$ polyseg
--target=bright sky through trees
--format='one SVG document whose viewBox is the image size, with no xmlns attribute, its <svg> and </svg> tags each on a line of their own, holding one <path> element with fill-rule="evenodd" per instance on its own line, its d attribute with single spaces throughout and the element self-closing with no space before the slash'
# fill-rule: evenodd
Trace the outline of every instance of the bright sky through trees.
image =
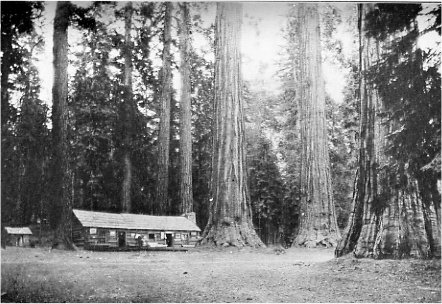
<svg viewBox="0 0 442 304">
<path fill-rule="evenodd" d="M 242 38 L 241 49 L 243 57 L 243 69 L 242 71 L 244 80 L 252 82 L 261 80 L 269 91 L 273 91 L 278 90 L 280 84 L 275 74 L 277 70 L 277 63 L 278 55 L 284 42 L 282 30 L 285 26 L 287 18 L 286 17 L 289 7 L 288 3 L 279 2 L 271 3 L 244 3 L 244 15 L 242 31 Z M 45 2 L 46 7 L 44 15 L 46 19 L 43 31 L 45 38 L 45 49 L 44 53 L 40 55 L 40 61 L 38 67 L 41 73 L 42 83 L 42 99 L 50 103 L 51 96 L 52 74 L 52 43 L 53 21 L 56 2 Z M 338 70 L 332 66 L 326 66 L 327 69 L 332 69 L 335 76 L 331 79 L 326 79 L 327 85 L 331 92 L 328 92 L 336 99 L 342 99 L 341 91 L 343 82 L 337 81 L 336 73 Z M 214 20 L 214 6 L 206 11 L 202 17 L 204 19 Z M 73 2 L 78 5 L 85 6 L 90 2 Z M 70 30 L 70 42 L 74 39 L 73 35 L 75 31 Z"/>
<path fill-rule="evenodd" d="M 242 29 L 242 38 L 241 47 L 243 67 L 242 69 L 243 79 L 250 82 L 252 89 L 254 85 L 260 87 L 264 86 L 269 92 L 275 92 L 279 90 L 281 85 L 276 75 L 278 56 L 284 44 L 283 30 L 287 22 L 287 14 L 290 7 L 290 3 L 280 2 L 245 2 L 244 7 L 244 15 Z M 42 81 L 42 99 L 50 104 L 52 80 L 52 43 L 53 21 L 56 2 L 46 2 L 44 15 L 46 19 L 42 30 L 45 37 L 45 52 L 39 56 L 41 61 L 37 63 Z M 326 92 L 338 103 L 342 102 L 346 71 L 331 62 L 324 60 L 323 67 Z M 345 22 L 336 30 L 335 37 L 342 42 L 344 55 L 348 56 L 351 48 L 355 46 L 356 37 L 352 37 Z M 355 11 L 351 8 L 355 3 L 334 3 L 333 5 L 339 8 L 344 19 L 349 17 Z M 209 6 L 201 16 L 204 22 L 214 22 L 215 12 L 215 6 Z M 420 37 L 420 47 L 434 47 L 440 37 Z M 196 47 L 203 45 L 206 41 L 198 41 L 198 35 L 193 40 Z M 70 30 L 70 42 L 75 41 L 76 31 Z M 90 2 L 73 2 L 84 7 L 90 4 Z M 421 18 L 420 22 L 425 23 L 425 18 Z M 78 39 L 75 43 L 82 43 Z M 178 83 L 175 79 L 174 83 Z"/>
</svg>

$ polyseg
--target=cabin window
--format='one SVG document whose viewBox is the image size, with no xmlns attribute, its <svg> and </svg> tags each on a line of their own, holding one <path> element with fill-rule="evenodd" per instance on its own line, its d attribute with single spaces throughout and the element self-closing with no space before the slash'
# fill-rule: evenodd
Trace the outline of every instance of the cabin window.
<svg viewBox="0 0 442 304">
<path fill-rule="evenodd" d="M 188 238 L 188 234 L 187 233 L 183 233 L 181 236 L 182 241 L 183 240 L 187 240 Z"/>
<path fill-rule="evenodd" d="M 197 236 L 197 232 L 191 232 L 191 236 Z"/>
<path fill-rule="evenodd" d="M 109 236 L 115 238 L 116 236 L 116 231 L 114 230 L 109 230 Z"/>
<path fill-rule="evenodd" d="M 149 233 L 148 237 L 150 241 L 151 240 L 155 240 L 155 234 L 153 233 Z"/>
<path fill-rule="evenodd" d="M 90 228 L 90 234 L 93 235 L 97 234 L 97 228 Z"/>
</svg>

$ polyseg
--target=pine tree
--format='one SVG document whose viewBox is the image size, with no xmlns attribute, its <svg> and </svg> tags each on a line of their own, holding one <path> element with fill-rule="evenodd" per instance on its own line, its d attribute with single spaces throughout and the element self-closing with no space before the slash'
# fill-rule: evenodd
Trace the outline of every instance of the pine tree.
<svg viewBox="0 0 442 304">
<path fill-rule="evenodd" d="M 121 203 L 123 212 L 131 213 L 131 202 L 132 170 L 131 148 L 134 130 L 133 130 L 135 115 L 135 106 L 133 101 L 132 84 L 132 43 L 131 39 L 132 19 L 133 10 L 131 2 L 128 2 L 125 7 L 124 13 L 125 21 L 125 32 L 124 57 L 124 104 L 122 108 L 123 113 L 122 117 L 124 126 L 123 151 L 123 178 L 121 195 L 122 195 Z"/>
<path fill-rule="evenodd" d="M 17 124 L 17 135 L 16 139 L 17 145 L 17 152 L 19 160 L 19 179 L 16 187 L 18 194 L 14 215 L 16 216 L 16 224 L 23 225 L 27 225 L 31 223 L 35 223 L 37 219 L 42 217 L 42 207 L 45 196 L 44 192 L 46 180 L 45 174 L 49 151 L 49 133 L 46 126 L 48 107 L 39 99 L 40 87 L 40 80 L 37 69 L 34 64 L 34 55 L 42 45 L 42 38 L 34 32 L 28 38 L 26 42 L 27 46 L 25 49 L 21 71 L 16 80 L 16 85 L 22 84 L 23 90 Z"/>
<path fill-rule="evenodd" d="M 16 205 L 24 199 L 19 188 L 24 189 L 27 178 L 22 175 L 29 172 L 25 169 L 27 156 L 39 154 L 40 148 L 33 152 L 31 147 L 25 144 L 17 137 L 18 133 L 25 134 L 25 139 L 31 133 L 38 130 L 45 131 L 30 125 L 29 120 L 34 114 L 39 117 L 45 111 L 40 102 L 34 99 L 38 89 L 38 81 L 32 57 L 41 45 L 43 41 L 34 32 L 35 22 L 43 10 L 42 2 L 11 2 L 1 2 L 1 50 L 2 54 L 1 67 L 1 196 L 2 207 L 1 211 L 2 223 L 15 222 L 20 223 L 24 220 L 21 215 L 17 219 L 15 210 L 24 210 Z M 29 104 L 35 104 L 36 112 L 28 111 L 33 106 Z M 11 99 L 15 96 L 19 96 L 20 101 Z M 26 127 L 18 125 L 25 121 Z M 29 150 L 30 154 L 24 155 L 25 151 Z M 13 103 L 22 105 L 16 108 Z M 25 111 L 29 115 L 22 116 Z M 42 134 L 42 139 L 48 135 Z M 27 142 L 32 145 L 34 141 Z M 11 81 L 14 76 L 16 81 Z M 44 155 L 47 157 L 47 150 Z M 38 123 L 42 122 L 38 118 Z"/>
<path fill-rule="evenodd" d="M 118 120 L 118 103 L 121 99 L 120 92 L 124 90 L 118 75 L 111 75 L 108 70 L 111 61 L 110 54 L 114 47 L 113 36 L 107 30 L 107 21 L 100 20 L 99 16 L 108 14 L 113 7 L 103 4 L 98 4 L 93 7 L 91 14 L 96 24 L 93 29 L 83 30 L 81 38 L 83 42 L 81 51 L 75 53 L 76 59 L 74 63 L 76 70 L 72 83 L 71 96 L 69 100 L 70 122 L 69 139 L 72 144 L 70 151 L 73 180 L 73 203 L 75 207 L 92 210 L 111 211 L 121 211 L 121 181 L 117 179 L 118 158 L 115 153 L 117 144 L 123 141 L 115 135 L 115 131 L 119 132 L 121 124 Z M 124 100 L 120 103 L 125 104 Z"/>
<path fill-rule="evenodd" d="M 285 189 L 277 164 L 277 159 L 271 148 L 271 142 L 261 134 L 256 140 L 256 144 L 248 149 L 248 161 L 250 188 L 253 216 L 253 222 L 261 239 L 267 245 L 276 243 L 283 224 L 283 201 Z"/>
</svg>

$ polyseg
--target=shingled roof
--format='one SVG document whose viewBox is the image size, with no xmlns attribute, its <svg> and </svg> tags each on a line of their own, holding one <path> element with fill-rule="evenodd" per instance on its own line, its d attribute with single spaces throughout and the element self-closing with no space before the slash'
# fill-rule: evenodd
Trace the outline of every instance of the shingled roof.
<svg viewBox="0 0 442 304">
<path fill-rule="evenodd" d="M 8 234 L 26 235 L 32 235 L 30 228 L 26 227 L 5 227 L 5 231 L 6 230 Z"/>
<path fill-rule="evenodd" d="M 159 230 L 164 231 L 168 230 L 179 231 L 201 231 L 197 225 L 183 216 L 155 216 L 124 213 L 120 214 L 90 211 L 75 209 L 73 211 L 76 217 L 84 227 L 111 228 L 142 230 Z"/>
</svg>

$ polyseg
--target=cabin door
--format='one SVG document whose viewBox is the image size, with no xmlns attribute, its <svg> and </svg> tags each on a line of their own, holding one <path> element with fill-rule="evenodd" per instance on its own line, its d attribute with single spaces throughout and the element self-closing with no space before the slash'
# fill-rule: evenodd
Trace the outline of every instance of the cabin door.
<svg viewBox="0 0 442 304">
<path fill-rule="evenodd" d="M 119 247 L 125 247 L 126 243 L 126 233 L 124 231 L 120 231 L 119 233 L 118 231 L 118 241 Z"/>
<path fill-rule="evenodd" d="M 166 241 L 167 247 L 172 247 L 173 245 L 173 234 L 169 233 L 166 233 Z"/>
</svg>

